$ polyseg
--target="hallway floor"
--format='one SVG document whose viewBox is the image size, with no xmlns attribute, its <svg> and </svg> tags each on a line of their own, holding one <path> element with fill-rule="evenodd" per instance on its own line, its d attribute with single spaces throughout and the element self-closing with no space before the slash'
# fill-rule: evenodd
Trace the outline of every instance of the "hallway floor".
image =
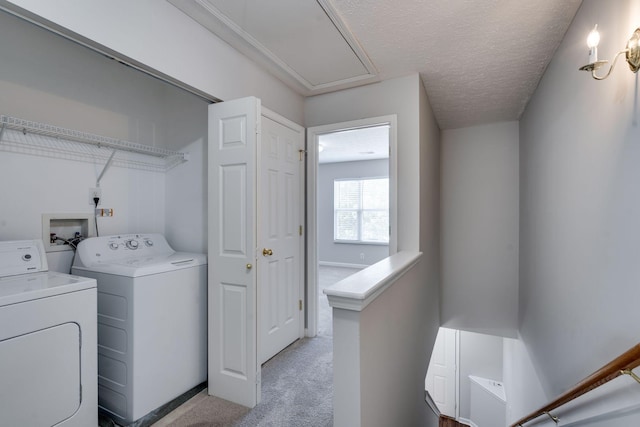
<svg viewBox="0 0 640 427">
<path fill-rule="evenodd" d="M 322 290 L 358 271 L 359 269 L 339 267 L 319 266 L 319 312 L 318 335 L 314 338 L 305 338 L 295 342 L 262 366 L 262 402 L 251 410 L 224 400 L 209 396 L 203 391 L 154 424 L 153 427 L 165 427 L 214 426 L 221 427 L 234 426 L 238 427 L 261 426 L 287 427 L 292 426 L 326 427 L 333 425 L 333 415 L 332 402 L 333 395 L 332 366 L 332 314 L 327 299 Z"/>
</svg>

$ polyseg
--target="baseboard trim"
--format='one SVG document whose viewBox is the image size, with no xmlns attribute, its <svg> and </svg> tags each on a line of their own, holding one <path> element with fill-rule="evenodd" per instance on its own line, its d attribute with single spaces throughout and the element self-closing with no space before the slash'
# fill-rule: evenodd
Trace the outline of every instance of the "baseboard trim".
<svg viewBox="0 0 640 427">
<path fill-rule="evenodd" d="M 318 264 L 320 266 L 343 267 L 364 269 L 363 268 L 369 267 L 369 265 L 359 264 L 344 263 L 325 261 L 319 261 Z"/>
<path fill-rule="evenodd" d="M 478 427 L 474 422 L 468 419 L 460 417 L 458 420 L 460 423 L 467 424 L 471 427 Z"/>
</svg>

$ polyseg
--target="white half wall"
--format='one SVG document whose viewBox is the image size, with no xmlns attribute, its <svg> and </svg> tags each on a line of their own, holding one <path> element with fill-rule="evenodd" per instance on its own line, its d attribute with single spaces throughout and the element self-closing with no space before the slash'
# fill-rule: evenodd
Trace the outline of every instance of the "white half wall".
<svg viewBox="0 0 640 427">
<path fill-rule="evenodd" d="M 518 247 L 519 159 L 518 122 L 506 122 L 442 131 L 442 206 L 442 287 L 441 316 L 442 326 L 457 329 L 509 337 L 515 337 L 518 329 Z"/>
<path fill-rule="evenodd" d="M 422 302 L 428 300 L 430 296 L 429 289 L 422 285 L 419 275 L 419 264 L 400 279 L 360 313 L 360 334 L 362 414 L 362 426 L 425 426 L 432 423 L 432 414 L 424 399 L 424 380 L 432 347 L 429 337 L 424 337 L 424 325 L 429 323 L 431 314 L 423 308 Z"/>
<path fill-rule="evenodd" d="M 371 302 L 359 311 L 346 308 L 338 308 L 329 295 L 329 300 L 333 307 L 334 339 L 334 421 L 335 427 L 417 426 L 434 427 L 438 425 L 438 420 L 425 401 L 424 378 L 426 371 L 425 359 L 430 354 L 432 345 L 428 336 L 422 332 L 432 316 L 423 306 L 430 296 L 430 290 L 420 282 L 420 261 L 405 271 Z M 350 283 L 339 291 L 341 303 L 349 300 L 349 289 L 355 285 L 361 291 L 372 285 L 366 282 L 358 283 L 360 276 L 374 280 L 389 280 L 371 273 L 370 277 L 364 270 L 348 279 Z M 375 272 L 385 271 L 386 259 Z M 397 275 L 397 271 L 390 270 L 389 275 Z M 358 305 L 363 300 L 350 300 Z M 342 283 L 338 283 L 334 288 L 339 289 Z"/>
</svg>

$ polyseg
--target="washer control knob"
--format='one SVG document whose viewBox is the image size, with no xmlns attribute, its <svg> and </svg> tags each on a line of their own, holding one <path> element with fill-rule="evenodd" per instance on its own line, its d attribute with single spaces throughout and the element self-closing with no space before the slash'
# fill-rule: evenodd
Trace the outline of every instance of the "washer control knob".
<svg viewBox="0 0 640 427">
<path fill-rule="evenodd" d="M 111 242 L 109 245 L 109 248 L 113 250 L 117 250 L 119 245 L 115 242 Z"/>
<path fill-rule="evenodd" d="M 146 246 L 148 247 L 152 247 L 154 243 L 153 242 L 152 240 L 148 239 L 147 239 L 144 241 Z"/>
<path fill-rule="evenodd" d="M 22 256 L 22 258 L 23 260 L 28 262 L 31 261 L 32 256 L 30 255 L 32 254 L 26 254 Z"/>
<path fill-rule="evenodd" d="M 134 250 L 138 248 L 138 241 L 136 240 L 131 239 L 126 242 L 126 247 L 132 250 Z"/>
</svg>

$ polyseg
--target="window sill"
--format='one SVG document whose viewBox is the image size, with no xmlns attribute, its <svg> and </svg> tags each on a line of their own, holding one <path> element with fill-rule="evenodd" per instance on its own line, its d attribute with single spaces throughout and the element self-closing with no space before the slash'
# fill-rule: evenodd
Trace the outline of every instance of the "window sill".
<svg viewBox="0 0 640 427">
<path fill-rule="evenodd" d="M 370 242 L 358 241 L 338 240 L 334 240 L 333 243 L 338 244 L 346 244 L 359 245 L 380 246 L 389 246 L 389 242 Z"/>
</svg>

